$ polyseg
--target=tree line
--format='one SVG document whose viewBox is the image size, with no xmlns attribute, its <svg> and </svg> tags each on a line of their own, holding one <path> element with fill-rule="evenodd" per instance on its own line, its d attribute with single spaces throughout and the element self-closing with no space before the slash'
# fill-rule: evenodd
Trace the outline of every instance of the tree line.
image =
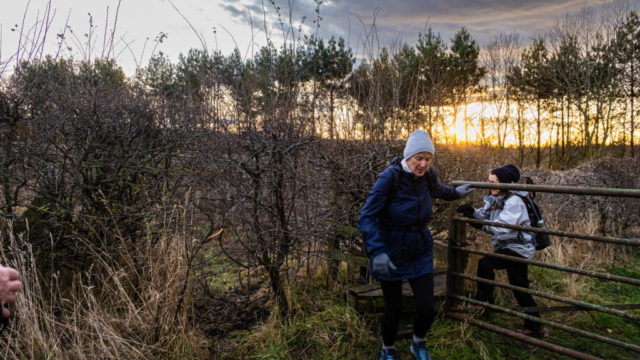
<svg viewBox="0 0 640 360">
<path fill-rule="evenodd" d="M 600 14 L 588 7 L 557 21 L 547 34 L 537 35 L 527 47 L 524 37 L 517 33 L 500 34 L 481 46 L 464 27 L 448 41 L 429 27 L 424 34 L 420 33 L 415 45 L 397 44 L 382 48 L 363 42 L 360 62 L 356 63 L 354 53 L 342 38 L 325 41 L 314 36 L 305 37 L 277 49 L 272 45 L 259 48 L 253 56 L 242 55 L 238 49 L 226 56 L 219 51 L 191 50 L 173 63 L 161 53 L 153 57 L 148 65 L 137 73 L 134 80 L 158 97 L 169 113 L 179 105 L 189 102 L 210 108 L 206 122 L 218 129 L 238 129 L 236 122 L 266 124 L 260 112 L 275 101 L 285 105 L 283 115 L 305 118 L 303 126 L 309 135 L 333 139 L 397 139 L 418 128 L 424 128 L 438 141 L 452 143 L 471 143 L 469 132 L 475 132 L 473 142 L 501 147 L 516 146 L 520 150 L 519 162 L 524 163 L 528 146 L 534 147 L 534 164 L 540 168 L 544 157 L 549 159 L 549 166 L 565 167 L 576 157 L 589 157 L 608 152 L 609 146 L 622 147 L 618 152 L 635 155 L 637 145 L 636 125 L 637 70 L 640 27 L 637 12 L 620 3 L 613 3 Z M 464 126 L 464 138 L 455 130 L 460 120 Z M 482 109 L 473 113 L 467 111 L 471 103 Z"/>
</svg>

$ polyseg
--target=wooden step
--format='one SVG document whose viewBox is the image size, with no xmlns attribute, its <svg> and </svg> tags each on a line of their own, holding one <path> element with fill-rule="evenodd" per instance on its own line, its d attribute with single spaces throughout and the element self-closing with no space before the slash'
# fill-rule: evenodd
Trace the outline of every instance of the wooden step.
<svg viewBox="0 0 640 360">
<path fill-rule="evenodd" d="M 384 302 L 381 288 L 379 282 L 371 284 L 350 288 L 348 294 L 348 301 L 350 306 L 354 308 L 359 312 L 363 313 L 368 312 L 380 312 L 384 310 Z M 446 269 L 434 270 L 434 296 L 437 303 L 443 301 L 446 294 Z M 409 282 L 405 280 L 402 287 L 403 301 L 403 312 L 411 312 L 415 311 L 415 305 L 412 291 Z M 435 308 L 439 308 L 438 304 Z"/>
</svg>

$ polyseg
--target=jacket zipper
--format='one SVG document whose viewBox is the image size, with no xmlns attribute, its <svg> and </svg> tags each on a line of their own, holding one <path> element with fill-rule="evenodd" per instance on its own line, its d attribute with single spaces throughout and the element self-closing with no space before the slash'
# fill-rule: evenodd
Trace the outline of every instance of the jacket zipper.
<svg viewBox="0 0 640 360">
<path fill-rule="evenodd" d="M 413 189 L 418 199 L 418 220 L 420 219 L 421 213 L 421 200 L 419 197 L 419 193 L 420 192 L 416 191 L 416 186 L 418 183 L 414 175 L 414 184 Z M 414 273 L 414 277 L 415 276 L 417 272 L 415 266 L 415 257 L 417 253 L 417 247 L 418 241 L 417 241 L 414 236 L 414 249 L 412 257 L 412 265 Z"/>
</svg>

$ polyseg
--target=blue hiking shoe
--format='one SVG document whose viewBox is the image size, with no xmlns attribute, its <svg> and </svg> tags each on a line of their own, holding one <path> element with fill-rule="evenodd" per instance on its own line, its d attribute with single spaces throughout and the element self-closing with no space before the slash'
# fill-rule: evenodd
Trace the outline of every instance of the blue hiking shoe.
<svg viewBox="0 0 640 360">
<path fill-rule="evenodd" d="M 410 349 L 413 356 L 418 360 L 432 360 L 426 347 L 426 342 L 421 342 L 417 343 L 411 340 L 411 344 Z"/>
<path fill-rule="evenodd" d="M 395 349 L 382 349 L 381 357 L 380 360 L 396 360 L 396 353 Z"/>
</svg>

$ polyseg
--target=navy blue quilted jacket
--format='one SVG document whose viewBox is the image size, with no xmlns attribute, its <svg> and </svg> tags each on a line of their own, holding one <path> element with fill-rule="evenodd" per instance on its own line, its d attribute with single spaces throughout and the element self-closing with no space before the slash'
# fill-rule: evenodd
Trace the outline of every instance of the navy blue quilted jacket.
<svg viewBox="0 0 640 360">
<path fill-rule="evenodd" d="M 391 275 L 387 278 L 381 277 L 374 273 L 370 263 L 370 272 L 375 278 L 390 281 L 414 278 L 429 273 L 433 272 L 433 239 L 430 231 L 425 225 L 430 221 L 432 210 L 432 198 L 438 198 L 450 201 L 460 198 L 454 187 L 446 186 L 439 182 L 435 186 L 433 193 L 429 190 L 428 181 L 428 175 L 417 177 L 403 170 L 401 163 L 403 157 L 397 157 L 392 162 L 390 166 L 378 176 L 376 181 L 368 196 L 364 206 L 361 211 L 358 228 L 363 235 L 367 252 L 371 258 L 381 253 L 386 253 L 398 270 L 390 270 Z M 398 180 L 398 192 L 388 204 L 388 200 L 396 175 Z"/>
</svg>

